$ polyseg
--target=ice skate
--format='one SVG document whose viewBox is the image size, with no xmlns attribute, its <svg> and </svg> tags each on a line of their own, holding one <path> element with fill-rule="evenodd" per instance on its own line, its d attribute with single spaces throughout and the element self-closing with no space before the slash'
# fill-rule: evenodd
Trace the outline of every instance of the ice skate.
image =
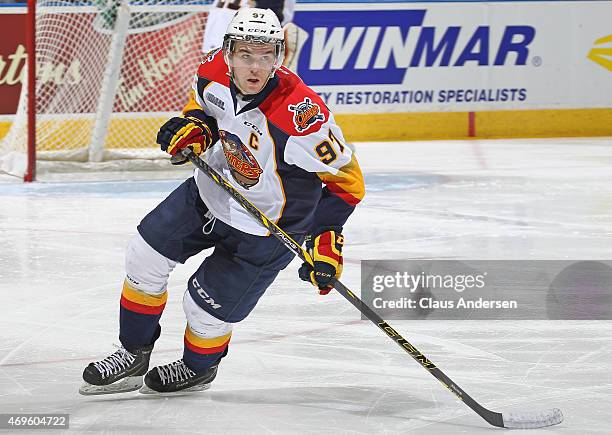
<svg viewBox="0 0 612 435">
<path fill-rule="evenodd" d="M 143 384 L 143 377 L 146 373 L 148 369 L 150 356 L 153 346 L 148 346 L 131 352 L 122 347 L 112 354 L 100 361 L 90 363 L 85 369 L 83 373 L 84 384 L 79 388 L 79 393 L 83 395 L 94 395 L 118 393 L 138 390 Z"/>
<path fill-rule="evenodd" d="M 139 391 L 144 394 L 157 394 L 202 391 L 208 389 L 211 383 L 216 377 L 218 365 L 213 366 L 203 373 L 196 373 L 186 366 L 182 359 L 162 366 L 155 367 L 146 374 L 144 381 L 145 385 Z"/>
</svg>

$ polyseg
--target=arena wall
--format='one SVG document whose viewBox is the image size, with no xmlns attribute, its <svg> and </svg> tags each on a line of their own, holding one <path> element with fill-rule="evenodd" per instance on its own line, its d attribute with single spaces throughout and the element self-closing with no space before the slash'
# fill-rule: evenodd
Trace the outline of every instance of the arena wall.
<svg viewBox="0 0 612 435">
<path fill-rule="evenodd" d="M 298 28 L 292 36 L 297 44 L 297 73 L 319 93 L 334 112 L 348 139 L 354 141 L 460 138 L 586 136 L 612 136 L 612 36 L 609 22 L 612 15 L 612 1 L 423 1 L 419 2 L 384 0 L 374 2 L 330 0 L 325 2 L 306 0 L 298 3 L 294 21 Z M 24 8 L 0 7 L 0 137 L 5 133 L 15 112 L 21 85 L 25 79 Z M 154 112 L 178 109 L 155 107 Z M 148 109 L 135 107 L 136 113 Z"/>
</svg>

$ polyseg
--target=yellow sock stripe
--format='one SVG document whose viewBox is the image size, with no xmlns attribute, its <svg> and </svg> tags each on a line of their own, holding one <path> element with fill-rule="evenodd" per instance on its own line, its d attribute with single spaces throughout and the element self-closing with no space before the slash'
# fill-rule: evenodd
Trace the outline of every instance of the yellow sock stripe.
<svg viewBox="0 0 612 435">
<path fill-rule="evenodd" d="M 168 295 L 166 291 L 159 295 L 153 295 L 147 294 L 134 288 L 130 286 L 127 280 L 123 284 L 122 296 L 131 302 L 142 305 L 151 306 L 155 307 L 160 306 L 166 303 Z"/>
<path fill-rule="evenodd" d="M 185 330 L 185 338 L 192 344 L 200 348 L 205 348 L 218 347 L 224 345 L 231 339 L 232 331 L 225 335 L 213 338 L 204 338 L 197 335 L 187 326 Z"/>
</svg>

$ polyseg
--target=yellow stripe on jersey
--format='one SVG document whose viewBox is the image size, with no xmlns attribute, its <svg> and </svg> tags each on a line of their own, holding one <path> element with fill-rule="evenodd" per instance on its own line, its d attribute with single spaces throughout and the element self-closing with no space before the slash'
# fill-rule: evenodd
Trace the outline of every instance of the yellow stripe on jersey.
<svg viewBox="0 0 612 435">
<path fill-rule="evenodd" d="M 357 205 L 363 198 L 365 194 L 365 186 L 362 173 L 354 153 L 349 163 L 340 168 L 336 175 L 325 172 L 317 172 L 318 176 L 331 192 L 336 194 L 347 203 L 352 206 Z"/>
<path fill-rule="evenodd" d="M 285 189 L 282 178 L 278 171 L 278 167 L 276 155 L 276 147 L 277 149 L 276 142 L 272 134 L 270 133 L 269 120 L 266 120 L 266 128 L 267 134 L 272 143 L 273 157 L 275 174 L 277 178 L 283 198 L 283 203 L 280 209 L 279 218 L 275 222 L 277 225 L 283 215 L 284 210 L 287 203 L 287 197 L 286 199 Z M 269 230 L 266 236 L 270 235 Z"/>
<path fill-rule="evenodd" d="M 183 115 L 184 114 L 193 110 L 203 110 L 202 106 L 197 102 L 194 90 L 190 90 L 190 97 L 189 101 L 185 106 L 182 111 Z"/>
</svg>

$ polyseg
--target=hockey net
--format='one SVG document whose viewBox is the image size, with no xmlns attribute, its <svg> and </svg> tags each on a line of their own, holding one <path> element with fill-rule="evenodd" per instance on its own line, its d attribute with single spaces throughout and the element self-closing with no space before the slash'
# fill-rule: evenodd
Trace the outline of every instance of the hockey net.
<svg viewBox="0 0 612 435">
<path fill-rule="evenodd" d="M 0 145 L 3 171 L 22 177 L 27 168 L 27 151 L 29 146 L 36 146 L 37 171 L 66 171 L 95 168 L 126 169 L 147 169 L 158 166 L 167 167 L 166 157 L 155 143 L 156 133 L 163 122 L 181 109 L 186 102 L 196 68 L 202 59 L 202 40 L 207 18 L 208 2 L 184 0 L 95 0 L 87 2 L 39 0 L 36 4 L 35 38 L 36 42 L 36 144 L 27 144 L 27 86 L 23 87 L 18 110 L 11 128 Z"/>
</svg>

